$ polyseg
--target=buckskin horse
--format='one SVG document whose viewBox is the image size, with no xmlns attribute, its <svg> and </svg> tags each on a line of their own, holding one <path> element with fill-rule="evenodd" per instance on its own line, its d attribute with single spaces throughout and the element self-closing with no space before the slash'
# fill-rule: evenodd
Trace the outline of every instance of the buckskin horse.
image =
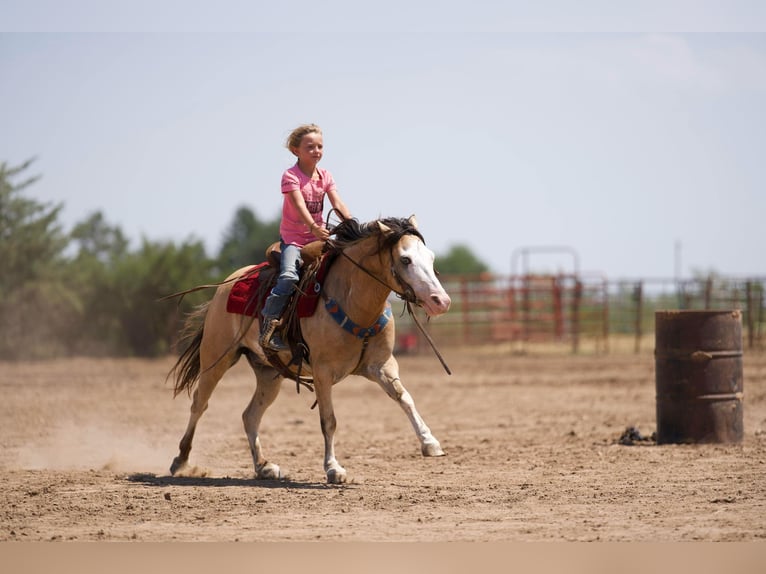
<svg viewBox="0 0 766 574">
<path fill-rule="evenodd" d="M 387 218 L 361 224 L 355 219 L 344 220 L 332 230 L 333 236 L 325 247 L 326 254 L 336 254 L 321 283 L 315 282 L 314 288 L 324 304 L 318 304 L 313 314 L 298 320 L 299 334 L 308 355 L 298 374 L 284 372 L 292 357 L 290 351 L 281 352 L 265 351 L 259 344 L 258 320 L 226 311 L 233 284 L 253 270 L 254 266 L 243 267 L 217 286 L 214 296 L 187 319 L 186 330 L 189 344 L 167 376 L 175 380 L 174 396 L 185 390 L 193 395 L 188 424 L 170 471 L 174 476 L 188 471 L 188 460 L 197 423 L 207 407 L 210 396 L 226 371 L 245 355 L 257 378 L 256 389 L 242 416 L 252 455 L 256 478 L 279 479 L 283 476 L 278 465 L 266 459 L 258 430 L 264 413 L 277 397 L 286 375 L 301 383 L 301 375 L 311 376 L 309 385 L 315 391 L 324 441 L 324 469 L 328 483 L 344 483 L 348 474 L 335 457 L 334 442 L 336 426 L 331 387 L 353 373 L 378 383 L 390 398 L 396 401 L 408 417 L 420 444 L 423 457 L 443 456 L 444 452 L 419 413 L 412 398 L 400 379 L 398 362 L 393 354 L 395 330 L 388 298 L 392 291 L 408 302 L 420 306 L 429 317 L 443 314 L 449 309 L 451 300 L 436 276 L 433 266 L 434 254 L 427 248 L 413 216 L 408 219 Z"/>
</svg>

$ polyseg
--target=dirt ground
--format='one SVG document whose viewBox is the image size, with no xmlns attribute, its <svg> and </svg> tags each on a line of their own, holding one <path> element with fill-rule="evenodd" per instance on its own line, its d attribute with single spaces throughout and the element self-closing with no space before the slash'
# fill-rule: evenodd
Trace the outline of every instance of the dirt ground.
<svg viewBox="0 0 766 574">
<path fill-rule="evenodd" d="M 208 473 L 199 477 L 170 477 L 168 469 L 187 421 L 189 400 L 184 394 L 175 399 L 165 377 L 172 360 L 74 360 L 0 365 L 0 473 L 0 541 L 471 541 L 764 541 L 766 537 L 766 353 L 744 353 L 744 441 L 737 445 L 657 445 L 650 441 L 626 447 L 618 440 L 628 426 L 650 436 L 656 427 L 653 353 L 573 356 L 547 353 L 515 355 L 508 349 L 445 349 L 441 349 L 454 374 L 448 377 L 433 354 L 400 357 L 402 379 L 448 456 L 424 459 L 404 413 L 372 382 L 352 377 L 335 387 L 338 457 L 349 473 L 349 485 L 328 486 L 322 468 L 322 439 L 312 394 L 287 382 L 264 420 L 262 438 L 267 456 L 289 474 L 283 481 L 256 481 L 240 416 L 254 388 L 254 378 L 243 360 L 221 382 L 199 426 L 190 462 Z"/>
</svg>

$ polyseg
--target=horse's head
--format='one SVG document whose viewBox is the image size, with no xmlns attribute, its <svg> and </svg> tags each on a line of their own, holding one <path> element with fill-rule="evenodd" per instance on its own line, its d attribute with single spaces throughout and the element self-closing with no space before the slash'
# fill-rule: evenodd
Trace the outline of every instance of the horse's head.
<svg viewBox="0 0 766 574">
<path fill-rule="evenodd" d="M 422 236 L 417 229 L 417 223 L 414 216 L 406 220 L 381 220 L 377 222 L 383 236 L 391 246 L 391 272 L 394 278 L 400 285 L 406 299 L 422 307 L 428 316 L 438 316 L 448 311 L 451 300 L 436 276 L 433 265 L 434 261 L 434 253 L 426 246 Z"/>
</svg>

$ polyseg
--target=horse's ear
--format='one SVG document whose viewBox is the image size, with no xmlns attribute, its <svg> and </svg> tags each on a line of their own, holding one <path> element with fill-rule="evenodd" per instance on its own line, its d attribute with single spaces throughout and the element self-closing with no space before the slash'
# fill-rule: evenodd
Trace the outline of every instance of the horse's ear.
<svg viewBox="0 0 766 574">
<path fill-rule="evenodd" d="M 416 218 L 414 214 L 409 217 L 408 221 L 416 230 L 418 227 L 418 226 Z"/>
<path fill-rule="evenodd" d="M 389 233 L 392 231 L 390 227 L 378 220 L 377 223 L 380 230 L 384 235 Z"/>
</svg>

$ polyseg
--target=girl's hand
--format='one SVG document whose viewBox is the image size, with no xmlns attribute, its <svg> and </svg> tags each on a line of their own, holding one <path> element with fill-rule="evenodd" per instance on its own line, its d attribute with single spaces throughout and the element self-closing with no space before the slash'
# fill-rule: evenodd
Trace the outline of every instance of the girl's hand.
<svg viewBox="0 0 766 574">
<path fill-rule="evenodd" d="M 329 239 L 329 231 L 323 226 L 313 223 L 311 226 L 311 232 L 317 239 L 321 240 L 325 240 Z"/>
</svg>

